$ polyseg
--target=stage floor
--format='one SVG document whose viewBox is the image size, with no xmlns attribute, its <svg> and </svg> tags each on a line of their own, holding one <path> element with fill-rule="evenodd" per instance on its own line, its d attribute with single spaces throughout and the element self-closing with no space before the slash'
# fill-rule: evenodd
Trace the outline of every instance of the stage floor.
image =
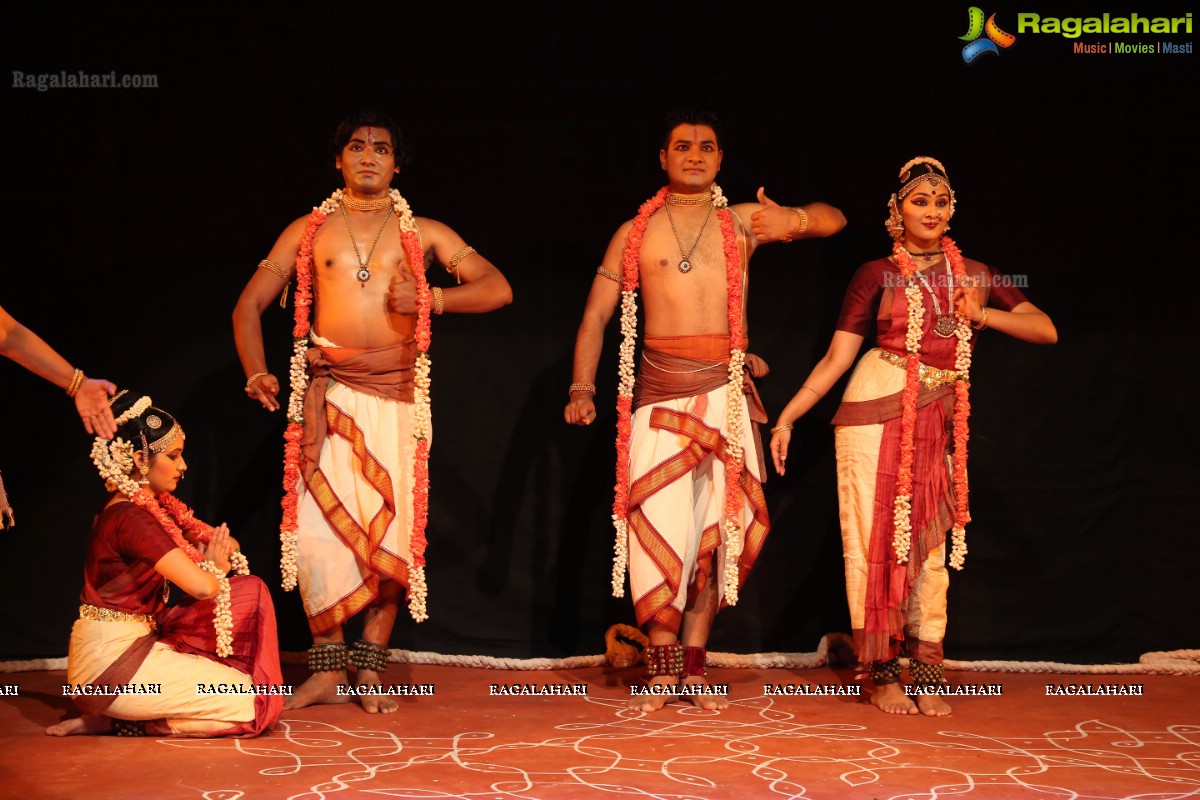
<svg viewBox="0 0 1200 800">
<path fill-rule="evenodd" d="M 272 734 L 258 739 L 220 740 L 43 736 L 43 729 L 73 712 L 62 692 L 64 671 L 5 673 L 0 683 L 19 690 L 0 697 L 0 796 L 30 800 L 123 800 L 130 798 L 217 800 L 272 798 L 471 798 L 481 800 L 591 800 L 619 798 L 769 798 L 1037 800 L 1044 798 L 1138 798 L 1148 800 L 1200 797 L 1200 707 L 1197 677 L 1016 674 L 966 672 L 946 673 L 953 686 L 1002 685 L 1002 694 L 949 697 L 955 713 L 943 718 L 886 716 L 861 696 L 764 695 L 764 685 L 854 686 L 852 669 L 711 669 L 710 681 L 729 684 L 732 707 L 721 713 L 702 711 L 681 700 L 650 716 L 623 710 L 640 670 L 507 671 L 392 664 L 385 675 L 389 684 L 434 684 L 434 695 L 403 699 L 396 715 L 366 715 L 357 705 L 323 706 L 286 713 Z M 586 685 L 587 696 L 493 696 L 491 684 Z M 1143 686 L 1143 695 L 1047 695 L 1047 685 Z M 287 665 L 284 677 L 298 684 L 306 673 Z"/>
</svg>

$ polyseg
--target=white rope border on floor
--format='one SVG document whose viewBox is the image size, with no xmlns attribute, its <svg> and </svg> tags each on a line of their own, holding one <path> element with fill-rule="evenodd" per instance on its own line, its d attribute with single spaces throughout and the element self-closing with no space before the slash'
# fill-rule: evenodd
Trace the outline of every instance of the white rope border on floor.
<svg viewBox="0 0 1200 800">
<path fill-rule="evenodd" d="M 968 661 L 946 660 L 943 666 L 951 671 L 1077 674 L 1145 674 L 1200 675 L 1200 649 L 1144 653 L 1136 664 L 1108 664 L 1088 665 L 1046 661 L 1014 661 L 1002 660 Z M 395 663 L 446 666 L 519 671 L 564 670 L 592 668 L 607 665 L 605 655 L 579 656 L 558 659 L 542 658 L 523 659 L 470 655 L 450 655 L 428 652 L 392 649 L 390 660 Z M 811 669 L 830 663 L 830 648 L 834 650 L 833 663 L 850 664 L 853 660 L 852 640 L 847 634 L 833 633 L 823 636 L 816 651 L 811 653 L 764 653 L 756 654 L 708 653 L 707 665 L 715 667 L 751 669 Z M 66 657 L 0 662 L 0 673 L 59 670 L 67 669 Z M 300 664 L 306 663 L 306 652 L 285 652 L 280 655 L 283 663 Z"/>
</svg>

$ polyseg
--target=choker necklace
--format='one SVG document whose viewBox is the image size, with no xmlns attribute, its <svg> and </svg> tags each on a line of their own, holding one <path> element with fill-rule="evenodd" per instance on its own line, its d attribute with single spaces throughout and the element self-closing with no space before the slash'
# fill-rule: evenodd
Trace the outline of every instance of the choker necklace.
<svg viewBox="0 0 1200 800">
<path fill-rule="evenodd" d="M 691 206 L 709 204 L 712 200 L 712 193 L 711 191 L 692 195 L 669 193 L 666 199 L 667 204 L 681 206 Z"/>
<path fill-rule="evenodd" d="M 343 206 L 355 211 L 376 212 L 392 207 L 392 201 L 390 197 L 386 197 L 376 200 L 364 200 L 353 197 L 347 193 L 343 193 L 341 203 Z"/>
<path fill-rule="evenodd" d="M 668 203 L 664 206 L 678 247 L 682 257 L 678 265 L 679 272 L 687 274 L 693 267 L 690 259 L 698 245 L 708 221 L 711 216 L 713 205 L 709 203 L 708 210 L 691 248 L 685 253 L 670 209 L 669 194 Z"/>
<path fill-rule="evenodd" d="M 911 257 L 917 258 L 918 257 L 923 258 L 926 263 L 932 263 L 934 256 L 942 255 L 944 250 L 937 250 L 935 251 L 920 252 L 916 253 L 907 251 Z"/>
<path fill-rule="evenodd" d="M 934 306 L 936 321 L 934 329 L 934 333 L 942 338 L 950 338 L 956 335 L 957 327 L 957 322 L 953 315 L 953 275 L 949 262 L 947 262 L 946 269 L 948 284 L 948 295 L 951 306 L 947 314 L 943 315 L 936 293 L 924 274 L 918 270 L 915 274 L 918 279 L 930 293 Z"/>
<path fill-rule="evenodd" d="M 377 234 L 366 259 L 362 259 L 358 245 L 346 210 L 345 197 L 343 197 L 343 201 L 340 207 L 350 235 L 356 256 L 360 266 L 355 276 L 360 282 L 360 287 L 365 287 L 365 283 L 370 279 L 371 273 L 368 266 L 378 243 L 386 226 L 387 222 L 391 215 L 391 199 L 388 200 L 388 213 L 384 216 L 382 224 Z"/>
</svg>

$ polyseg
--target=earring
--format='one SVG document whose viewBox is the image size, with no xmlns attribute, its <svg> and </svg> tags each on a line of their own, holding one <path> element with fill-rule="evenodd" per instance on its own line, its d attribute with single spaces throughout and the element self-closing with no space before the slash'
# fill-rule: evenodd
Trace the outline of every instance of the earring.
<svg viewBox="0 0 1200 800">
<path fill-rule="evenodd" d="M 903 240 L 904 230 L 903 219 L 897 208 L 895 195 L 893 195 L 889 201 L 889 216 L 885 222 L 885 227 L 891 237 L 898 241 Z"/>
<path fill-rule="evenodd" d="M 147 440 L 144 433 L 140 435 L 142 447 L 140 452 L 143 457 L 139 469 L 142 479 L 137 482 L 143 485 L 150 483 L 147 478 L 149 468 L 150 454 Z"/>
</svg>

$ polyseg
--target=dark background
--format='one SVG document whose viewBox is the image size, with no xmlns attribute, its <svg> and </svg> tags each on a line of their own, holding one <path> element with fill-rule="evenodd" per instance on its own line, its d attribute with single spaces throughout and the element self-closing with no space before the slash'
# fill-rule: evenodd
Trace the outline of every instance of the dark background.
<svg viewBox="0 0 1200 800">
<path fill-rule="evenodd" d="M 757 254 L 750 307 L 754 347 L 774 368 L 761 388 L 773 419 L 826 348 L 846 284 L 859 263 L 886 254 L 885 203 L 901 163 L 918 154 L 945 162 L 959 198 L 953 235 L 967 255 L 1029 279 L 1028 296 L 1058 323 L 1059 345 L 1039 348 L 993 333 L 982 336 L 972 372 L 972 511 L 967 568 L 951 580 L 948 657 L 1128 661 L 1149 650 L 1195 647 L 1200 638 L 1197 592 L 1195 351 L 1196 55 L 1076 55 L 1062 36 L 1022 34 L 1011 49 L 966 66 L 960 56 L 968 4 L 858 5 L 646 3 L 542 3 L 416 7 L 358 4 L 343 10 L 278 3 L 165 17 L 162 5 L 122 4 L 116 12 L 28 9 L 4 28 L 6 70 L 157 74 L 158 89 L 5 90 L 9 247 L 0 269 L 0 304 L 89 373 L 137 389 L 178 414 L 188 433 L 189 478 L 179 493 L 207 521 L 228 521 L 258 572 L 274 586 L 283 648 L 300 650 L 310 642 L 297 595 L 277 591 L 282 412 L 270 416 L 245 398 L 228 319 L 238 294 L 281 230 L 340 185 L 326 142 L 338 119 L 361 106 L 389 111 L 403 125 L 416 157 L 396 183 L 419 215 L 445 220 L 508 275 L 516 301 L 488 316 L 438 318 L 434 332 L 434 413 L 428 623 L 400 620 L 391 645 L 439 652 L 553 656 L 599 652 L 607 625 L 633 619 L 630 601 L 609 598 L 616 330 L 611 330 L 599 376 L 601 420 L 586 431 L 562 424 L 574 334 L 593 273 L 614 230 L 664 182 L 656 160 L 664 112 L 682 104 L 716 109 L 727 122 L 722 186 L 733 201 L 750 200 L 759 184 L 785 205 L 823 199 L 843 209 L 850 223 L 837 238 L 765 247 Z M 65 655 L 91 520 L 105 499 L 71 402 L 46 383 L 5 362 L 0 365 L 0 460 L 19 526 L 1 537 L 0 657 Z M 720 614 L 710 642 L 716 651 L 812 651 L 824 632 L 847 629 L 830 425 L 841 387 L 798 424 L 788 476 L 766 484 L 774 528 L 739 605 Z M 269 366 L 286 377 L 291 307 L 264 315 Z M 1138 6 L 1141 16 L 1181 15 L 1189 3 Z M 984 8 L 1015 34 L 1017 7 Z M 1086 14 L 1086 6 L 1035 4 L 1040 14 Z M 1191 42 L 1194 37 L 1145 35 L 1096 39 Z"/>
</svg>

